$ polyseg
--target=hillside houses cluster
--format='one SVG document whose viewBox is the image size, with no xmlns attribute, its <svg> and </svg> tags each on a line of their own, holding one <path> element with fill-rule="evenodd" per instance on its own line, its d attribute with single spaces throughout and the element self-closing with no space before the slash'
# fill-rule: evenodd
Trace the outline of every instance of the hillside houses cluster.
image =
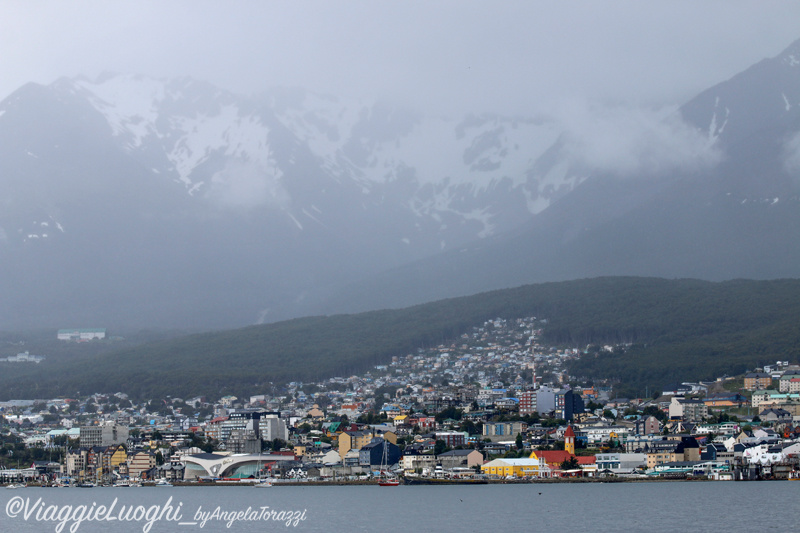
<svg viewBox="0 0 800 533">
<path fill-rule="evenodd" d="M 400 356 L 361 375 L 331 378 L 317 383 L 296 383 L 245 398 L 165 398 L 136 403 L 122 393 L 75 399 L 0 402 L 5 446 L 13 442 L 0 478 L 87 479 L 97 482 L 162 478 L 188 480 L 215 478 L 332 479 L 363 479 L 388 468 L 408 476 L 441 476 L 506 478 L 616 475 L 702 476 L 745 479 L 788 476 L 797 469 L 800 413 L 800 368 L 781 362 L 745 375 L 739 388 L 724 387 L 730 379 L 669 385 L 656 398 L 632 399 L 612 397 L 611 388 L 598 383 L 579 386 L 565 372 L 565 362 L 581 355 L 578 349 L 557 349 L 538 344 L 542 321 L 532 318 L 488 321 L 455 341 Z M 34 458 L 30 465 L 15 465 L 14 457 Z"/>
</svg>

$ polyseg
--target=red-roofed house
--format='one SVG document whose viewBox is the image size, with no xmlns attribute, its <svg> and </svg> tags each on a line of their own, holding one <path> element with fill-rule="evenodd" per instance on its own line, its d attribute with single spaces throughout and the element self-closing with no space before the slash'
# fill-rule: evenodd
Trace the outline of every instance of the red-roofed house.
<svg viewBox="0 0 800 533">
<path fill-rule="evenodd" d="M 552 471 L 554 476 L 559 476 L 563 474 L 561 470 L 561 464 L 573 458 L 577 459 L 583 475 L 592 475 L 596 470 L 596 460 L 595 456 L 577 456 L 564 450 L 538 450 L 531 453 L 530 458 L 535 459 L 543 459 L 547 465 Z"/>
</svg>

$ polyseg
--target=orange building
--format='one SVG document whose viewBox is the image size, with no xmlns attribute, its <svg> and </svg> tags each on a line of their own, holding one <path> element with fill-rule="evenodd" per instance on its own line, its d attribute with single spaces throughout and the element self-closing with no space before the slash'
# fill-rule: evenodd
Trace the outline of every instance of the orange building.
<svg viewBox="0 0 800 533">
<path fill-rule="evenodd" d="M 744 389 L 750 391 L 767 389 L 771 387 L 772 383 L 772 378 L 770 374 L 759 372 L 752 372 L 745 375 L 744 380 Z"/>
</svg>

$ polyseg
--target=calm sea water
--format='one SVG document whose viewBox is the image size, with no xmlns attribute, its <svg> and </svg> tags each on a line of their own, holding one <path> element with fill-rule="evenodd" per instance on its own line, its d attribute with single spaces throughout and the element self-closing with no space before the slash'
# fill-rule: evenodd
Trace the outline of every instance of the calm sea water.
<svg viewBox="0 0 800 533">
<path fill-rule="evenodd" d="M 230 531 L 234 532 L 293 531 L 337 532 L 370 531 L 507 532 L 548 530 L 589 532 L 636 531 L 783 531 L 793 529 L 800 506 L 800 482 L 698 482 L 547 484 L 458 486 L 410 486 L 388 487 L 366 486 L 274 486 L 270 488 L 236 487 L 178 487 L 34 489 L 1 490 L 0 532 L 78 531 L 89 532 L 143 531 L 156 532 Z M 114 504 L 113 520 L 76 522 L 70 518 L 82 512 L 81 505 L 90 510 Z M 229 521 L 237 512 L 239 520 Z M 25 504 L 30 515 L 25 519 Z"/>
</svg>

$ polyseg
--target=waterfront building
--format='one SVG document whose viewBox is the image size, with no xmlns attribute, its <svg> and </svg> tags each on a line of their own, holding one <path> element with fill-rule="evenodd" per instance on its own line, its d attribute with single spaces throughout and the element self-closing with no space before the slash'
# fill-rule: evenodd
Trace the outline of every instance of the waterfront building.
<svg viewBox="0 0 800 533">
<path fill-rule="evenodd" d="M 652 469 L 661 464 L 673 462 L 692 461 L 700 461 L 700 449 L 699 445 L 694 437 L 686 436 L 681 436 L 679 441 L 674 438 L 664 439 L 650 443 L 646 449 L 647 459 L 647 468 Z"/>
<path fill-rule="evenodd" d="M 221 478 L 239 478 L 256 477 L 274 469 L 276 465 L 284 463 L 293 463 L 297 460 L 293 452 L 274 452 L 267 454 L 256 454 L 226 455 L 215 453 L 208 453 L 194 454 L 181 457 L 180 463 L 184 465 L 184 479 L 189 480 L 206 477 Z"/>
<path fill-rule="evenodd" d="M 374 437 L 372 441 L 360 448 L 359 452 L 359 465 L 373 468 L 382 466 L 385 467 L 395 465 L 402 456 L 402 452 L 398 446 L 388 441 L 381 437 Z"/>
<path fill-rule="evenodd" d="M 152 452 L 146 451 L 138 451 L 128 456 L 127 467 L 128 475 L 132 478 L 141 478 L 147 472 L 156 467 L 156 457 Z"/>
<path fill-rule="evenodd" d="M 484 456 L 480 451 L 473 449 L 456 449 L 440 454 L 436 457 L 437 461 L 445 469 L 450 469 L 460 467 L 465 467 L 470 468 L 483 465 L 484 461 Z"/>
<path fill-rule="evenodd" d="M 602 473 L 606 470 L 606 473 L 618 474 L 631 473 L 637 470 L 641 470 L 647 468 L 647 454 L 641 453 L 606 453 L 596 455 L 596 460 L 598 472 Z"/>
<path fill-rule="evenodd" d="M 534 477 L 538 478 L 545 477 L 551 477 L 551 470 L 544 460 L 533 456 L 530 458 L 503 458 L 490 461 L 481 466 L 482 473 L 494 477 L 503 478 L 514 477 L 523 478 Z"/>
<path fill-rule="evenodd" d="M 406 451 L 403 455 L 400 461 L 400 464 L 406 473 L 410 473 L 426 471 L 432 471 L 437 463 L 437 457 L 432 454 L 426 454 L 418 452 L 410 452 Z"/>
<path fill-rule="evenodd" d="M 88 448 L 69 449 L 66 453 L 66 457 L 65 472 L 68 476 L 80 478 L 84 477 L 86 475 L 88 460 Z"/>
</svg>

